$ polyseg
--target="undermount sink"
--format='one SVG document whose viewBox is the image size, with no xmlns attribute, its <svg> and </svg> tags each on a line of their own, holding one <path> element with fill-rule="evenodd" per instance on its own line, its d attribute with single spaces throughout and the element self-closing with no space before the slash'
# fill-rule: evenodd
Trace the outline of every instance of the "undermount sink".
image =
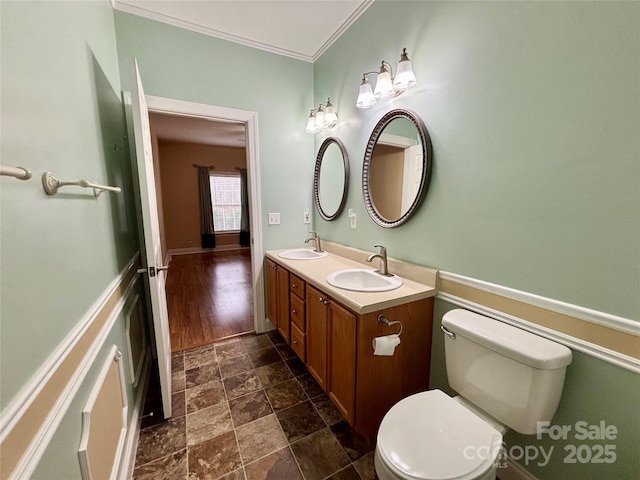
<svg viewBox="0 0 640 480">
<path fill-rule="evenodd" d="M 318 252 L 314 250 L 306 248 L 299 248 L 297 249 L 292 249 L 281 252 L 278 255 L 279 257 L 284 259 L 303 260 L 309 260 L 323 258 L 329 254 L 326 251 Z"/>
<path fill-rule="evenodd" d="M 392 290 L 400 287 L 403 283 L 402 279 L 396 276 L 384 276 L 371 269 L 347 269 L 336 271 L 330 274 L 326 280 L 331 285 L 342 289 L 365 292 L 380 292 Z"/>
</svg>

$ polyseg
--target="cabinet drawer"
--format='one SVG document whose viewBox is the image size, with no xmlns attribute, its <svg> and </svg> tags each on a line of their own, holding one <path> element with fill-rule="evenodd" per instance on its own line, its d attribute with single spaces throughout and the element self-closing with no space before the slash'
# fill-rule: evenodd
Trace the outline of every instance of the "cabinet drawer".
<svg viewBox="0 0 640 480">
<path fill-rule="evenodd" d="M 299 277 L 293 274 L 290 274 L 290 278 L 289 282 L 290 286 L 290 292 L 302 299 L 304 299 L 305 295 L 305 282 Z"/>
<path fill-rule="evenodd" d="M 304 300 L 300 299 L 295 295 L 291 295 L 290 299 L 291 321 L 303 334 L 305 331 L 305 304 Z"/>
<path fill-rule="evenodd" d="M 291 346 L 300 359 L 304 362 L 306 361 L 305 348 L 305 334 L 300 331 L 296 325 L 292 323 L 291 326 Z"/>
</svg>

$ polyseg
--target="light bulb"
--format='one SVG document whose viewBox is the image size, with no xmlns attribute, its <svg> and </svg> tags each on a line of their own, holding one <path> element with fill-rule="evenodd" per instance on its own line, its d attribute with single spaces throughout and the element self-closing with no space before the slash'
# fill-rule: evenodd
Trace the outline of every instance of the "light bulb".
<svg viewBox="0 0 640 480">
<path fill-rule="evenodd" d="M 310 117 L 309 115 L 306 127 L 306 133 L 314 134 L 318 131 L 317 130 L 315 122 L 316 122 L 315 111 L 311 109 Z"/>
</svg>

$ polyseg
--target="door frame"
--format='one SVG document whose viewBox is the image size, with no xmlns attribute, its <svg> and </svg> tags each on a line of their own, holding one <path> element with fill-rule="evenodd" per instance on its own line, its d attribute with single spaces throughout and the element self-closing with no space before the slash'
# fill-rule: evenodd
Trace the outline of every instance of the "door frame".
<svg viewBox="0 0 640 480">
<path fill-rule="evenodd" d="M 264 255 L 262 233 L 260 166 L 258 138 L 258 116 L 257 112 L 161 97 L 146 95 L 147 104 L 149 112 L 191 117 L 227 122 L 240 122 L 245 124 L 247 171 L 249 187 L 251 246 L 252 287 L 254 311 L 254 328 L 257 333 L 262 333 L 268 330 L 265 312 L 264 285 L 262 259 Z"/>
</svg>

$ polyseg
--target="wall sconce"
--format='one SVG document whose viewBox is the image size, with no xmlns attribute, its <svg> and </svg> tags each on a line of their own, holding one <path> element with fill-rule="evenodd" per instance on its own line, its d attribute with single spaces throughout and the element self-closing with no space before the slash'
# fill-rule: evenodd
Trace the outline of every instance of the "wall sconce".
<svg viewBox="0 0 640 480">
<path fill-rule="evenodd" d="M 319 132 L 320 130 L 333 128 L 338 122 L 338 118 L 336 110 L 328 98 L 326 105 L 319 104 L 318 109 L 312 109 L 307 121 L 306 133 L 314 134 Z"/>
<path fill-rule="evenodd" d="M 404 47 L 397 67 L 395 77 L 393 77 L 393 72 L 390 64 L 383 60 L 378 72 L 375 71 L 364 73 L 362 79 L 356 105 L 359 108 L 368 108 L 376 104 L 378 99 L 394 97 L 413 87 L 417 84 L 415 75 L 412 68 L 412 64 L 407 55 Z M 377 74 L 375 90 L 372 90 L 371 84 L 367 80 L 367 76 L 373 74 Z"/>
</svg>

